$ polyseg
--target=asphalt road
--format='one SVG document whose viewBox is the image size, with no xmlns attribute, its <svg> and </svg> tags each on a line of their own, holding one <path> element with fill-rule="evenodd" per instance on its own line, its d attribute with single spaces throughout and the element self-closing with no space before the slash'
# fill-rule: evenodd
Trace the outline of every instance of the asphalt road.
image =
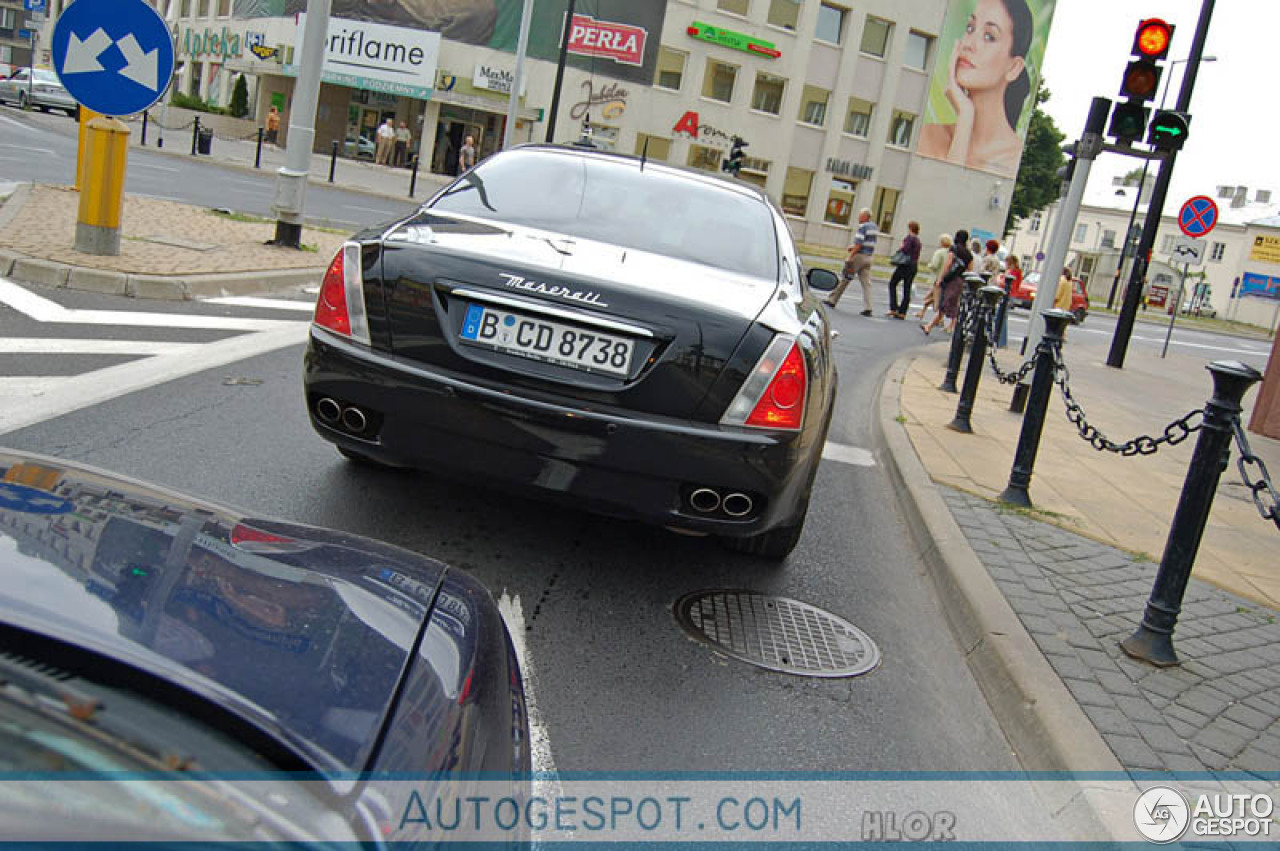
<svg viewBox="0 0 1280 851">
<path fill-rule="evenodd" d="M 130 148 L 125 187 L 127 193 L 172 200 L 204 207 L 222 207 L 244 213 L 273 217 L 270 207 L 275 191 L 274 175 L 268 168 L 254 174 L 191 157 L 176 157 L 150 149 Z M 0 106 L 0 181 L 18 181 L 74 185 L 77 143 L 77 123 L 63 115 L 25 114 L 10 106 Z M 414 204 L 312 184 L 307 189 L 306 204 L 307 220 L 313 224 L 353 230 L 400 216 L 414 208 Z M 187 144 L 181 137 L 174 137 L 174 144 Z"/>
</svg>

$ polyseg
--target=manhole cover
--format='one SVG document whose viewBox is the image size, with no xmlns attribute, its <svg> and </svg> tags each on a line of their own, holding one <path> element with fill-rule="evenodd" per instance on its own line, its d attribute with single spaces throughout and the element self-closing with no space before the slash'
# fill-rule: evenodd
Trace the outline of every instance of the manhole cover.
<svg viewBox="0 0 1280 851">
<path fill-rule="evenodd" d="M 803 602 L 746 591 L 716 590 L 695 592 L 678 599 L 673 610 L 677 621 L 690 636 L 730 656 L 770 670 L 815 677 L 850 677 L 867 673 L 879 665 L 880 654 L 876 645 L 866 633 L 839 617 Z"/>
</svg>

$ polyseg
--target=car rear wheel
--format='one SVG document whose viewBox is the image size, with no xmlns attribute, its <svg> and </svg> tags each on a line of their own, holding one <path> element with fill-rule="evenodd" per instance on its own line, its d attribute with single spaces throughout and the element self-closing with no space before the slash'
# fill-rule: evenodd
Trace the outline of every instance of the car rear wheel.
<svg viewBox="0 0 1280 851">
<path fill-rule="evenodd" d="M 337 451 L 345 458 L 355 464 L 373 469 L 386 470 L 398 470 L 402 468 L 380 461 L 343 446 L 336 446 Z"/>
</svg>

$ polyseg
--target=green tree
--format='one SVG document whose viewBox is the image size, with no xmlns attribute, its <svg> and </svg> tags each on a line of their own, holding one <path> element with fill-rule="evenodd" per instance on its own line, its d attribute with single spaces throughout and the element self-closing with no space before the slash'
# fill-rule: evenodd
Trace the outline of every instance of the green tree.
<svg viewBox="0 0 1280 851">
<path fill-rule="evenodd" d="M 244 118 L 249 114 L 248 95 L 247 83 L 244 75 L 240 74 L 237 78 L 234 87 L 229 107 L 229 111 L 232 116 L 239 118 Z"/>
<path fill-rule="evenodd" d="M 1058 198 L 1060 183 L 1056 172 L 1066 163 L 1061 148 L 1064 135 L 1040 106 L 1050 98 L 1050 91 L 1042 86 L 1037 93 L 1035 109 L 1030 120 L 1021 161 L 1005 225 L 1006 235 L 1014 228 L 1018 221 L 1047 206 Z"/>
</svg>

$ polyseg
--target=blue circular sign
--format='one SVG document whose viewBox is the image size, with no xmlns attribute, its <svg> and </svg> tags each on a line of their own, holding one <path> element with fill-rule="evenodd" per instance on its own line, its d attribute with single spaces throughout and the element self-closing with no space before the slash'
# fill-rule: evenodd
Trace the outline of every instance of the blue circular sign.
<svg viewBox="0 0 1280 851">
<path fill-rule="evenodd" d="M 159 100 L 168 87 L 174 66 L 174 51 L 172 37 L 165 22 L 158 12 L 142 0 L 78 0 L 66 8 L 55 25 L 52 43 L 52 56 L 55 72 L 70 94 L 85 108 L 110 116 L 123 116 L 141 112 Z"/>
<path fill-rule="evenodd" d="M 1216 202 L 1207 196 L 1194 196 L 1183 204 L 1180 210 L 1178 220 L 1179 226 L 1183 233 L 1191 237 L 1202 237 L 1211 231 L 1216 224 L 1219 212 Z"/>
</svg>

